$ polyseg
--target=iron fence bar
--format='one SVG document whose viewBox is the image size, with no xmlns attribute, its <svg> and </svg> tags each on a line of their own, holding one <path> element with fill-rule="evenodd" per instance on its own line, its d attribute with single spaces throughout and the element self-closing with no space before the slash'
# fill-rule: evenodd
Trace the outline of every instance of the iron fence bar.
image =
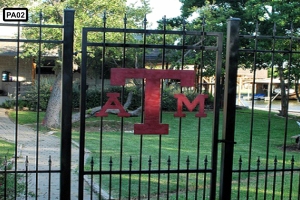
<svg viewBox="0 0 300 200">
<path fill-rule="evenodd" d="M 182 140 L 181 142 L 182 134 L 182 117 L 179 118 L 178 131 L 178 138 L 177 149 L 178 147 L 177 154 L 177 170 L 181 169 L 180 168 L 181 152 Z M 186 30 L 185 32 L 186 26 L 185 21 L 184 19 L 182 23 L 182 27 L 181 38 L 182 42 L 181 46 L 183 47 L 185 44 L 186 38 L 186 34 L 185 36 Z M 183 70 L 183 68 L 185 60 L 185 53 L 184 48 L 182 48 L 181 51 L 181 61 L 180 66 L 181 64 L 181 70 Z M 179 181 L 180 175 L 181 174 L 177 173 L 177 177 L 176 192 L 176 199 L 178 199 L 179 195 Z M 180 93 L 182 93 L 182 86 L 180 86 Z"/>
<path fill-rule="evenodd" d="M 293 172 L 291 171 L 296 172 L 294 171 L 299 172 L 300 172 L 300 168 L 288 168 L 290 169 L 285 168 L 277 169 L 279 168 L 275 168 L 273 169 L 261 169 L 257 170 L 259 169 L 242 170 L 238 171 L 240 170 L 232 170 L 233 173 L 244 172 L 268 172 L 266 171 L 271 172 Z"/>
<path fill-rule="evenodd" d="M 162 49 L 160 48 L 171 49 L 180 49 L 178 50 L 186 49 L 205 50 L 217 51 L 217 47 L 211 46 L 202 46 L 184 45 L 177 46 L 175 45 L 164 45 L 146 44 L 132 44 L 114 43 L 95 42 L 88 42 L 87 45 L 90 46 L 99 46 L 114 47 L 118 47 L 137 48 L 155 48 Z"/>
<path fill-rule="evenodd" d="M 249 141 L 248 160 L 248 170 L 250 170 L 251 166 L 252 155 L 253 137 L 253 133 L 254 115 L 254 101 L 252 101 L 251 104 L 251 115 L 250 128 Z M 257 49 L 258 41 L 256 36 L 254 39 L 254 43 L 253 62 L 252 64 L 253 68 L 253 75 L 252 89 L 251 91 L 253 96 L 255 89 L 254 89 L 256 78 L 256 69 L 257 53 Z M 250 174 L 248 171 L 247 188 L 246 197 L 248 200 L 249 196 L 250 178 Z M 256 22 L 255 35 L 257 35 L 259 30 L 258 23 L 259 22 Z"/>
<path fill-rule="evenodd" d="M 294 173 L 293 175 L 294 170 L 293 172 L 294 164 L 294 160 L 295 162 L 294 157 L 294 155 L 291 160 L 291 168 L 292 170 L 290 176 L 290 183 L 289 188 L 290 186 L 289 195 L 289 199 L 292 199 L 292 195 L 293 189 L 292 191 L 293 185 L 293 177 Z M 299 194 L 299 191 L 298 192 Z"/>
<path fill-rule="evenodd" d="M 215 82 L 214 101 L 213 122 L 212 129 L 213 127 L 212 136 L 212 153 L 211 166 L 214 171 L 212 173 L 210 182 L 211 184 L 210 192 L 210 196 L 211 200 L 216 198 L 216 194 L 217 188 L 216 189 L 217 175 L 217 168 L 218 162 L 217 164 L 218 154 L 218 144 L 219 130 L 220 110 L 222 94 L 221 76 L 222 70 L 222 60 L 223 38 L 223 34 L 219 33 L 217 38 L 218 50 L 216 53 L 217 57 L 216 58 Z"/>
<path fill-rule="evenodd" d="M 226 75 L 225 80 L 226 80 L 224 93 L 223 130 L 222 139 L 230 142 L 223 142 L 222 145 L 221 163 L 220 178 L 220 199 L 223 200 L 227 199 L 231 199 L 232 181 L 232 171 L 233 159 L 234 139 L 235 127 L 236 93 L 236 84 L 237 76 L 238 60 L 239 38 L 239 33 L 240 19 L 236 18 L 232 18 L 228 20 L 227 28 L 226 63 Z"/>
<path fill-rule="evenodd" d="M 300 174 L 299 172 L 298 179 L 298 190 L 299 192 L 300 190 Z M 300 199 L 300 193 L 298 192 L 298 199 Z"/>
<path fill-rule="evenodd" d="M 64 199 L 68 200 L 71 196 L 71 165 L 72 131 L 72 104 L 69 102 L 72 102 L 73 76 L 73 54 L 74 32 L 74 18 L 75 10 L 69 9 L 64 10 L 64 17 L 63 48 L 63 52 L 62 77 L 62 109 L 61 130 L 61 165 L 60 188 L 60 199 Z"/>
<path fill-rule="evenodd" d="M 238 175 L 238 183 L 237 198 L 239 200 L 240 198 L 240 194 L 241 180 L 241 176 L 242 162 L 242 158 L 240 155 L 239 162 L 239 166 L 237 171 Z"/>
<path fill-rule="evenodd" d="M 270 133 L 271 127 L 271 107 L 272 103 L 271 99 L 272 89 L 274 74 L 274 53 L 272 53 L 271 66 L 272 64 L 271 71 L 271 79 L 269 91 L 270 97 L 268 118 L 268 123 L 267 128 L 268 128 L 267 132 L 266 147 L 266 169 L 268 169 L 269 161 L 270 143 L 270 137 L 271 131 Z M 265 174 L 264 194 L 264 199 L 266 199 L 266 198 L 267 192 L 266 194 L 267 189 L 268 175 L 268 170 Z M 275 24 L 274 23 L 273 34 L 273 38 L 277 35 L 276 34 Z M 275 50 L 275 39 L 272 40 L 272 49 Z"/>
<path fill-rule="evenodd" d="M 242 38 L 251 39 L 256 39 L 254 38 L 261 39 L 271 39 L 269 40 L 276 39 L 290 39 L 292 38 L 296 40 L 300 40 L 300 37 L 283 36 L 278 36 L 262 35 L 241 35 L 238 37 Z"/>
<path fill-rule="evenodd" d="M 256 180 L 255 183 L 255 199 L 259 199 L 256 197 L 258 196 L 258 192 L 259 178 L 259 172 L 261 161 L 260 162 L 260 157 L 258 157 L 257 164 Z"/>
<path fill-rule="evenodd" d="M 124 134 L 124 119 L 125 118 L 121 117 L 121 123 L 120 132 L 121 136 L 120 141 L 120 156 L 119 163 L 120 161 L 119 167 L 120 165 L 120 170 L 124 169 L 123 168 L 123 152 Z M 127 34 L 126 30 L 127 28 L 127 18 L 125 14 L 124 21 L 124 26 L 123 39 L 123 43 L 126 44 L 127 42 L 126 38 Z M 126 67 L 126 47 L 124 46 L 122 50 L 122 57 L 123 55 L 122 64 L 122 68 Z M 122 177 L 120 174 L 119 179 L 119 199 L 121 199 L 122 195 Z M 125 86 L 122 86 L 121 95 L 121 105 L 125 104 L 124 103 L 124 100 Z"/>
<path fill-rule="evenodd" d="M 248 49 L 241 49 L 239 50 L 240 52 L 253 53 L 257 52 L 264 53 L 280 53 L 284 54 L 289 53 L 300 53 L 300 51 L 292 51 L 292 52 L 288 50 L 264 50 L 254 49 L 256 50 Z"/>
<path fill-rule="evenodd" d="M 38 27 L 47 28 L 64 28 L 64 26 L 62 25 L 54 25 L 52 24 L 53 25 L 48 24 L 50 25 L 44 24 L 40 25 L 39 23 L 34 24 L 30 24 L 22 23 L 21 22 L 20 27 L 33 27 L 40 28 Z M 18 26 L 18 25 L 10 23 L 0 23 L 0 26 L 11 26 L 13 27 Z"/>
<path fill-rule="evenodd" d="M 169 30 L 163 31 L 165 30 L 157 30 L 139 29 L 126 29 L 126 32 L 129 33 L 137 33 L 149 35 L 150 34 L 161 34 L 163 35 L 164 33 L 168 35 L 182 35 L 183 31 Z M 112 32 L 120 33 L 124 32 L 124 29 L 114 28 L 99 28 L 83 27 L 89 32 L 102 32 L 105 30 L 107 33 Z M 187 35 L 203 35 L 203 34 L 207 36 L 216 36 L 220 33 L 218 32 L 206 32 L 202 33 L 201 31 L 185 31 L 183 32 Z"/>
<path fill-rule="evenodd" d="M 131 174 L 128 174 L 129 177 L 128 182 L 129 183 L 128 188 L 128 198 L 131 199 L 131 178 L 132 178 Z M 132 169 L 132 158 L 130 155 L 129 164 L 129 170 L 131 173 Z"/>
<path fill-rule="evenodd" d="M 275 156 L 274 163 L 274 167 L 273 178 L 274 176 L 273 180 L 272 195 L 273 196 L 272 199 L 273 200 L 275 199 L 275 193 L 276 189 L 275 191 L 276 185 L 276 177 L 277 163 L 277 156 Z"/>
<path fill-rule="evenodd" d="M 52 163 L 51 156 L 49 156 L 48 164 L 49 168 L 48 179 L 48 200 L 52 199 L 51 198 L 51 171 Z"/>
<path fill-rule="evenodd" d="M 4 192 L 4 199 L 6 199 L 7 195 L 7 157 L 5 154 L 4 163 L 4 172 L 3 170 L 4 174 L 3 176 L 4 180 L 4 189 L 3 187 L 4 191 L 3 194 Z"/>
<path fill-rule="evenodd" d="M 92 159 L 90 163 L 91 169 L 92 173 L 94 169 L 94 159 L 92 156 Z M 90 200 L 94 199 L 93 198 L 93 191 L 91 188 L 90 195 Z M 95 184 L 94 183 L 94 178 L 95 177 L 91 176 L 91 185 Z"/>
<path fill-rule="evenodd" d="M 38 58 L 38 87 L 37 106 L 37 122 L 38 122 L 36 126 L 36 158 L 35 165 L 37 172 L 39 169 L 39 150 L 38 152 L 39 146 L 39 125 L 40 107 L 40 83 L 41 61 L 42 51 L 41 44 L 42 32 L 42 28 L 43 27 L 39 26 L 39 35 Z M 37 200 L 38 194 L 38 183 L 39 173 L 36 173 L 35 179 L 36 185 L 35 190 L 36 198 Z M 40 25 L 42 25 L 42 14 L 40 11 L 39 15 Z"/>
<path fill-rule="evenodd" d="M 281 106 L 283 110 L 283 104 L 285 104 L 284 107 L 285 105 L 287 112 L 289 109 L 289 94 L 290 84 L 292 60 L 292 55 L 290 52 L 288 55 L 288 68 L 287 81 L 288 79 L 287 89 L 288 93 L 285 95 L 287 96 L 285 101 L 284 103 L 281 99 Z M 287 143 L 287 139 L 288 131 L 287 127 L 288 127 L 289 118 L 288 113 L 285 117 L 284 137 L 283 146 L 285 147 Z M 283 172 L 282 175 L 281 195 L 281 199 L 283 199 L 284 185 L 285 181 L 284 181 L 286 177 L 285 176 L 285 172 Z M 285 168 L 286 160 L 286 148 L 284 148 L 283 155 L 283 168 Z M 293 40 L 293 36 L 290 37 L 289 46 L 289 51 L 292 52 Z M 293 35 L 293 25 L 291 25 L 291 35 Z M 294 160 L 294 159 L 295 158 L 291 159 Z"/>
<path fill-rule="evenodd" d="M 20 36 L 20 27 L 18 26 L 17 33 L 17 54 L 16 69 L 16 73 L 17 77 L 15 93 L 16 101 L 16 114 L 15 121 L 16 119 L 15 128 L 15 153 L 14 157 L 15 161 L 15 166 L 14 164 L 15 169 L 17 169 L 18 163 L 17 159 L 18 143 L 18 110 L 18 101 L 19 97 L 18 92 L 19 86 L 18 88 L 19 79 L 18 81 L 20 63 L 20 56 L 19 58 L 20 50 L 20 40 L 19 42 Z M 16 199 L 17 195 L 17 173 L 15 173 L 14 180 L 14 196 Z M 20 25 L 20 22 L 17 24 Z"/>
<path fill-rule="evenodd" d="M 213 171 L 213 169 L 176 169 L 172 170 L 172 169 L 155 170 L 151 169 L 152 170 L 125 170 L 121 171 L 109 170 L 103 170 L 99 171 L 99 170 L 90 171 L 86 171 L 85 170 L 84 175 L 89 175 L 98 174 L 100 173 L 104 175 L 109 175 L 111 174 L 118 175 L 122 174 L 123 175 L 144 174 L 154 174 L 163 173 L 170 174 L 174 174 L 181 173 L 179 174 L 194 173 L 212 173 Z M 258 170 L 252 170 L 255 172 Z"/>
<path fill-rule="evenodd" d="M 165 68 L 165 62 L 166 48 L 165 50 L 166 42 L 166 16 L 164 16 L 163 21 L 163 32 L 164 30 L 163 37 L 163 45 L 164 47 L 162 49 L 162 65 L 161 67 L 163 71 Z M 161 170 L 162 151 L 162 135 L 159 135 L 159 149 L 158 166 L 158 170 Z M 161 194 L 160 193 L 161 174 L 158 174 L 157 185 L 157 194 Z M 164 88 L 164 81 L 166 81 L 162 79 L 161 82 L 161 94 L 163 94 Z M 161 110 L 160 111 L 160 123 L 162 123 L 162 118 L 163 114 Z M 161 103 L 163 100 L 163 95 L 161 95 L 160 100 Z M 159 195 L 157 195 L 157 199 L 159 200 Z"/>
<path fill-rule="evenodd" d="M 12 174 L 16 172 L 19 174 L 34 173 L 43 173 L 41 174 L 45 173 L 49 173 L 49 170 L 38 170 L 40 171 L 35 170 L 31 170 L 23 171 L 25 170 L 20 170 L 8 171 L 7 169 L 6 173 Z M 50 171 L 50 173 L 59 173 L 62 171 L 58 170 L 54 170 Z M 5 170 L 1 170 L 0 173 L 5 173 Z"/>
<path fill-rule="evenodd" d="M 106 48 L 104 45 L 102 48 L 102 59 L 101 78 L 101 101 L 100 103 L 103 107 L 104 103 L 104 70 L 106 59 L 106 55 L 105 57 L 106 52 Z M 99 135 L 100 142 L 99 151 L 100 151 L 99 155 L 99 159 L 100 163 L 99 170 L 102 171 L 103 155 L 103 120 L 104 120 L 102 116 L 100 119 L 100 127 L 101 125 L 100 132 L 100 137 Z M 104 13 L 103 18 L 103 35 L 102 40 L 105 44 L 106 40 L 106 29 L 107 29 L 106 25 L 106 21 L 107 17 L 106 18 L 106 13 Z M 102 188 L 102 175 L 100 172 L 99 183 L 99 188 Z"/>
<path fill-rule="evenodd" d="M 203 180 L 204 182 L 203 189 L 204 187 L 203 192 L 203 200 L 205 199 L 206 193 L 207 178 L 207 173 L 204 173 L 204 177 Z M 204 170 L 207 170 L 208 160 L 206 155 L 204 162 L 204 168 L 205 166 Z M 198 184 L 198 179 L 197 182 Z M 197 195 L 196 198 L 197 200 Z"/>
<path fill-rule="evenodd" d="M 186 179 L 185 182 L 186 180 L 185 191 L 185 195 L 186 199 L 189 199 L 188 194 L 189 196 L 189 191 L 188 193 L 189 189 L 189 186 L 188 188 L 189 182 L 189 171 L 188 171 L 189 169 L 189 165 L 190 163 L 189 156 L 186 161 L 186 166 L 188 173 L 187 171 L 186 175 Z M 196 190 L 197 192 L 197 189 Z"/>
<path fill-rule="evenodd" d="M 199 63 L 194 65 L 194 70 L 196 74 L 195 81 L 195 90 L 199 93 L 201 94 L 202 92 L 203 71 L 204 65 L 204 49 L 202 49 L 200 50 L 201 54 L 200 53 L 201 60 L 199 65 Z M 198 121 L 198 126 L 197 131 L 198 129 L 197 144 L 197 161 L 196 168 L 199 169 L 200 165 L 200 153 L 201 145 L 200 147 L 201 135 L 201 118 L 199 118 Z M 205 37 L 205 19 L 206 18 L 202 17 L 202 33 L 200 39 L 201 40 L 200 45 L 202 47 L 206 45 L 204 45 Z M 198 199 L 198 185 L 199 175 L 197 172 L 196 177 L 196 182 L 195 199 Z M 204 189 L 206 182 L 206 174 L 204 174 Z M 205 189 L 204 190 L 204 195 L 202 196 L 205 196 Z M 217 65 L 216 69 L 218 67 L 218 63 Z M 199 69 L 200 67 L 200 71 Z M 200 81 L 200 85 L 199 83 Z"/>
<path fill-rule="evenodd" d="M 63 43 L 63 40 L 44 40 L 40 39 L 42 40 L 36 39 L 20 39 L 17 41 L 27 43 L 48 43 L 59 44 Z M 15 42 L 18 40 L 14 39 L 0 39 L 0 42 Z"/>
<path fill-rule="evenodd" d="M 145 48 L 146 42 L 146 36 L 147 28 L 146 30 L 147 21 L 146 16 L 145 16 L 143 24 L 144 27 L 143 32 L 141 32 L 143 35 L 143 47 L 142 45 L 143 51 L 143 55 L 142 68 L 145 68 L 145 56 L 146 46 Z M 139 153 L 140 151 L 139 158 L 139 168 L 140 172 L 142 170 L 142 166 L 143 150 L 143 135 L 140 135 L 140 140 Z M 144 103 L 145 96 L 144 98 L 145 88 L 145 81 L 146 80 L 142 79 L 142 87 L 141 104 L 142 108 L 144 108 L 145 102 Z M 141 185 L 142 179 L 141 175 L 139 175 L 138 190 L 138 195 L 140 198 L 141 194 Z M 144 109 L 142 109 L 141 114 L 141 123 L 145 122 L 144 121 Z"/>
<path fill-rule="evenodd" d="M 87 31 L 84 27 L 82 30 L 82 45 L 81 49 L 82 53 L 81 60 L 80 83 L 80 136 L 79 163 L 79 180 L 78 193 L 78 197 L 79 199 L 83 199 L 84 187 L 84 174 L 85 154 L 85 121 L 86 109 L 85 111 L 86 105 L 86 81 L 87 55 L 87 44 L 86 46 L 87 40 Z"/>
<path fill-rule="evenodd" d="M 28 181 L 28 156 L 26 156 L 25 161 L 25 181 L 26 185 L 25 188 L 25 197 L 27 200 L 28 192 L 28 183 L 27 185 Z"/>
</svg>

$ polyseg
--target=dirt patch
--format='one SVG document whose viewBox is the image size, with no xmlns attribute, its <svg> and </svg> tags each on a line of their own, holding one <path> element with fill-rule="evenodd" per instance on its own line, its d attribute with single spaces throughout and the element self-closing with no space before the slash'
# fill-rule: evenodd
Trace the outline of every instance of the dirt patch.
<svg viewBox="0 0 300 200">
<path fill-rule="evenodd" d="M 295 144 L 289 144 L 285 146 L 285 150 L 289 152 L 300 152 L 299 148 L 298 150 L 298 146 L 295 142 Z M 284 146 L 282 146 L 278 147 L 282 150 L 284 150 Z"/>
<path fill-rule="evenodd" d="M 101 129 L 105 132 L 117 132 L 121 130 L 121 127 L 122 125 L 120 121 L 107 120 L 103 120 L 103 129 Z M 98 121 L 87 121 L 86 124 L 86 132 L 99 132 L 100 130 L 100 122 Z M 123 122 L 123 130 L 126 131 L 133 131 L 134 127 L 134 124 L 132 123 L 127 122 Z M 79 125 L 78 127 L 76 126 L 74 127 L 73 125 L 73 130 L 78 131 L 79 131 Z"/>
</svg>

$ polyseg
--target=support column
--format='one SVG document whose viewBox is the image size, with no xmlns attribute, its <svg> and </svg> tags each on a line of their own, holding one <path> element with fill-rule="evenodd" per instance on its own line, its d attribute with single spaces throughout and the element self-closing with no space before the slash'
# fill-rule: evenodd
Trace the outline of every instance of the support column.
<svg viewBox="0 0 300 200">
<path fill-rule="evenodd" d="M 67 9 L 64 12 L 64 18 L 63 41 L 63 46 L 62 74 L 62 102 L 61 125 L 61 165 L 60 188 L 60 199 L 70 200 L 71 190 L 71 147 L 72 119 L 72 104 L 69 102 L 72 102 L 72 94 L 73 84 L 72 86 L 73 78 L 73 53 L 74 31 L 74 16 L 75 10 Z"/>
<path fill-rule="evenodd" d="M 236 112 L 236 98 L 237 76 L 238 63 L 239 37 L 240 19 L 236 18 L 232 18 L 228 20 L 227 28 L 226 61 L 226 67 L 224 99 L 223 120 L 223 125 L 222 140 L 218 141 L 222 143 L 221 167 L 220 182 L 220 200 L 231 200 L 232 178 L 233 155 L 234 149 L 235 120 Z"/>
</svg>

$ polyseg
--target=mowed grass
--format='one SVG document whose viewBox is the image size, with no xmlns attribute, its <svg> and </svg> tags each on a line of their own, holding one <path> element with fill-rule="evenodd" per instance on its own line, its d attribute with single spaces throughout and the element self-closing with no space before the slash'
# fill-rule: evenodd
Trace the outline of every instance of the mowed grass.
<svg viewBox="0 0 300 200">
<path fill-rule="evenodd" d="M 5 159 L 9 160 L 14 156 L 15 146 L 15 145 L 9 142 L 2 140 L 0 140 L 0 168 L 1 170 L 5 161 Z"/>
<path fill-rule="evenodd" d="M 85 147 L 91 151 L 84 170 L 105 171 L 108 173 L 100 176 L 94 176 L 94 181 L 100 183 L 101 187 L 114 197 L 126 198 L 141 195 L 155 197 L 159 191 L 161 198 L 165 198 L 167 190 L 169 198 L 188 195 L 192 198 L 204 196 L 208 198 L 209 194 L 210 172 L 197 174 L 178 173 L 150 174 L 115 175 L 113 173 L 121 170 L 133 171 L 154 170 L 201 169 L 211 169 L 211 159 L 213 131 L 213 111 L 207 111 L 207 118 L 196 118 L 194 113 L 187 113 L 186 118 L 174 118 L 173 112 L 163 112 L 162 117 L 162 123 L 169 124 L 169 135 L 135 135 L 131 132 L 127 132 L 121 129 L 110 131 L 100 127 L 110 126 L 112 122 L 118 123 L 123 121 L 124 124 L 133 124 L 142 122 L 140 117 L 128 118 L 120 118 L 114 115 L 110 115 L 102 119 L 94 117 L 86 120 Z M 279 198 L 282 194 L 284 198 L 288 198 L 292 190 L 292 198 L 296 198 L 299 181 L 299 176 L 290 172 L 257 172 L 256 169 L 281 169 L 300 168 L 299 153 L 294 147 L 284 151 L 284 145 L 291 147 L 295 146 L 295 140 L 290 137 L 299 133 L 299 128 L 296 123 L 297 117 L 285 118 L 278 117 L 275 113 L 269 113 L 265 111 L 242 109 L 236 111 L 235 138 L 233 172 L 233 197 L 253 197 L 271 199 L 271 197 Z M 36 113 L 21 111 L 19 115 L 19 123 L 29 124 L 36 122 Z M 223 119 L 221 113 L 219 125 L 219 139 L 222 138 Z M 74 129 L 72 139 L 79 142 L 79 132 Z M 220 164 L 221 148 L 223 144 L 218 144 L 218 164 Z M 34 121 L 29 120 L 32 113 Z M 243 173 L 239 170 L 253 171 Z M 93 157 L 93 166 L 89 165 Z M 219 176 L 219 167 L 216 172 Z M 74 124 L 74 128 L 79 125 Z M 284 191 L 283 195 L 280 190 Z"/>
<path fill-rule="evenodd" d="M 213 112 L 207 112 L 207 117 L 201 119 L 194 117 L 195 113 L 188 113 L 185 118 L 174 118 L 172 113 L 165 112 L 162 116 L 162 123 L 169 124 L 169 135 L 136 135 L 121 130 L 112 132 L 100 131 L 101 122 L 100 118 L 94 119 L 99 127 L 98 132 L 85 132 L 86 148 L 92 151 L 88 161 L 89 163 L 93 157 L 93 170 L 98 171 L 140 170 L 173 169 L 211 169 L 212 136 Z M 299 166 L 300 162 L 297 149 L 284 151 L 284 145 L 295 146 L 295 141 L 289 137 L 299 133 L 299 128 L 296 123 L 297 117 L 287 119 L 279 117 L 274 113 L 269 113 L 265 111 L 253 110 L 241 109 L 236 112 L 234 159 L 233 170 L 253 170 L 254 172 L 233 174 L 234 188 L 239 188 L 240 192 L 234 191 L 234 196 L 240 195 L 244 197 L 247 195 L 263 197 L 265 190 L 268 196 L 280 195 L 281 183 L 284 182 L 284 197 L 289 197 L 289 188 L 297 189 L 297 183 L 290 185 L 291 178 L 298 182 L 299 180 L 291 177 L 289 172 L 285 172 L 285 176 L 281 173 L 254 173 L 258 169 L 273 169 L 275 165 L 277 169 Z M 163 177 L 142 175 L 133 175 L 130 179 L 122 176 L 122 183 L 120 184 L 119 175 L 101 175 L 101 186 L 113 194 L 119 195 L 119 187 L 123 198 L 140 195 L 153 196 L 158 190 L 156 184 L 160 182 L 160 192 L 164 194 L 167 190 L 175 193 L 179 190 L 184 193 L 187 188 L 194 195 L 198 189 L 199 194 L 207 196 L 209 192 L 204 190 L 203 185 L 209 185 L 210 173 L 208 173 L 206 178 L 204 174 L 189 174 L 188 179 L 193 181 L 186 182 L 187 174 L 171 174 L 169 178 L 172 183 L 168 182 L 165 173 Z M 103 126 L 108 121 L 121 121 L 119 117 L 110 114 L 109 117 L 103 118 Z M 140 118 L 123 118 L 124 122 L 140 123 Z M 221 139 L 223 123 L 221 114 L 219 128 L 219 139 Z M 218 156 L 220 161 L 221 151 L 221 143 L 218 147 Z M 79 140 L 79 134 L 74 131 L 73 138 Z M 276 182 L 275 193 L 273 194 L 272 182 Z M 134 188 L 129 192 L 129 180 Z M 87 162 L 86 171 L 92 170 Z M 254 192 L 256 187 L 260 188 L 258 193 Z M 195 182 L 196 178 L 198 182 L 197 190 Z M 265 182 L 268 187 L 264 190 Z M 178 187 L 177 180 L 181 180 Z M 247 179 L 251 179 L 249 185 Z M 247 190 L 251 193 L 246 194 Z"/>
</svg>

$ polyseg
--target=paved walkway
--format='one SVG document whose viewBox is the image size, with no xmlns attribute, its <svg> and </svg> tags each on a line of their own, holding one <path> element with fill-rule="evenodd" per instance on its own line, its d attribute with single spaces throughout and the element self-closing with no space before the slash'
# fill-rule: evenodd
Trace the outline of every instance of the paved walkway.
<svg viewBox="0 0 300 200">
<path fill-rule="evenodd" d="M 5 113 L 6 109 L 0 108 L 0 138 L 14 143 L 16 140 L 18 148 L 17 170 L 26 171 L 26 160 L 28 157 L 28 170 L 49 170 L 49 159 L 51 155 L 51 170 L 56 170 L 60 169 L 60 139 L 57 137 L 50 134 L 39 133 L 37 140 L 37 132 L 27 126 L 19 125 L 17 127 L 17 137 L 15 141 L 15 132 L 16 126 L 8 117 Z M 36 187 L 38 191 L 38 199 L 59 199 L 59 184 L 60 176 L 58 173 L 54 173 L 49 176 L 49 173 L 38 173 L 38 177 L 36 178 L 35 174 L 28 174 L 28 194 L 34 194 L 27 199 L 35 199 L 36 195 Z M 72 167 L 71 184 L 72 182 L 71 191 L 71 199 L 78 199 L 78 175 L 75 171 L 78 169 L 79 157 L 79 150 L 74 144 L 72 147 Z M 90 187 L 86 186 L 85 196 L 84 199 L 90 199 L 89 193 Z M 25 199 L 25 197 L 21 197 L 17 199 Z M 24 180 L 19 180 L 26 182 L 25 177 Z M 48 192 L 50 186 L 50 193 Z M 38 149 L 36 148 L 38 143 Z"/>
</svg>

